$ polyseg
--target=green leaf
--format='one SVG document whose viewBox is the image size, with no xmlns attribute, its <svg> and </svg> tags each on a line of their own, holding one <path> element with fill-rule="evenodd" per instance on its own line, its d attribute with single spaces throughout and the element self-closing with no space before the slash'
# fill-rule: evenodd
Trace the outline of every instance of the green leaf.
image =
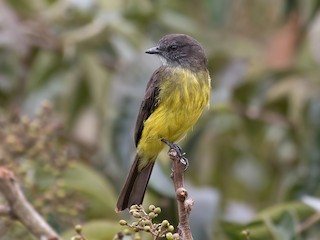
<svg viewBox="0 0 320 240">
<path fill-rule="evenodd" d="M 272 218 L 273 220 L 274 221 L 281 218 L 283 213 L 286 211 L 295 212 L 299 218 L 300 219 L 304 219 L 314 213 L 313 209 L 307 205 L 301 202 L 290 202 L 288 203 L 280 204 L 266 209 L 259 213 L 258 218 L 259 219 Z"/>
<path fill-rule="evenodd" d="M 108 94 L 111 81 L 110 74 L 104 66 L 102 66 L 97 55 L 92 54 L 87 52 L 82 58 L 81 64 L 90 93 L 92 100 L 93 104 L 97 107 L 98 110 L 102 111 L 108 103 L 106 103 L 106 97 Z"/>
<path fill-rule="evenodd" d="M 272 219 L 266 219 L 265 221 L 270 231 L 276 240 L 297 240 L 301 239 L 296 232 L 297 219 L 296 218 L 293 213 L 289 212 L 283 212 L 283 213 L 280 217 L 277 222 L 275 222 L 269 221 Z"/>
<path fill-rule="evenodd" d="M 80 111 L 89 103 L 91 99 L 89 86 L 87 81 L 85 80 L 83 76 L 77 80 L 77 84 L 73 86 L 74 88 L 71 92 L 71 94 L 69 104 L 69 123 L 72 124 L 76 119 L 79 115 Z"/>
<path fill-rule="evenodd" d="M 46 84 L 52 80 L 52 76 L 57 74 L 61 69 L 62 64 L 62 60 L 61 55 L 57 54 L 56 52 L 50 51 L 40 51 L 36 56 L 32 64 L 29 75 L 28 76 L 28 80 L 29 88 L 33 91 L 35 91 L 42 87 Z"/>
<path fill-rule="evenodd" d="M 113 238 L 116 234 L 124 229 L 122 226 L 120 226 L 118 222 L 109 221 L 105 221 L 93 220 L 82 225 L 82 230 L 83 228 L 82 234 L 89 240 L 106 240 L 113 239 Z M 74 230 L 72 229 L 73 230 L 69 230 L 62 234 L 63 239 L 71 239 L 71 237 L 76 235 Z"/>
<path fill-rule="evenodd" d="M 238 240 L 246 240 L 245 236 L 241 233 L 245 230 L 249 232 L 250 234 L 250 240 L 270 240 L 271 236 L 268 229 L 264 223 L 264 222 L 260 220 L 256 220 L 246 225 L 239 224 L 227 222 L 222 222 L 222 227 L 225 233 L 229 238 L 227 239 Z"/>
<path fill-rule="evenodd" d="M 74 162 L 76 163 L 72 163 L 71 167 L 64 172 L 62 178 L 65 182 L 66 189 L 69 189 L 74 191 L 84 198 L 88 203 L 89 207 L 85 210 L 88 217 L 96 217 L 94 218 L 108 217 L 108 219 L 117 219 L 117 216 L 115 212 L 116 195 L 112 186 L 103 177 L 88 166 L 85 165 L 78 162 Z"/>
<path fill-rule="evenodd" d="M 222 222 L 222 227 L 224 231 L 229 238 L 233 240 L 245 240 L 245 237 L 241 233 L 245 230 L 250 231 L 250 240 L 268 240 L 272 239 L 279 240 L 300 240 L 295 231 L 298 223 L 302 221 L 312 214 L 314 210 L 308 206 L 300 202 L 291 202 L 293 203 L 280 204 L 269 208 L 263 211 L 258 215 L 256 219 L 247 224 L 239 224 L 227 222 Z"/>
</svg>

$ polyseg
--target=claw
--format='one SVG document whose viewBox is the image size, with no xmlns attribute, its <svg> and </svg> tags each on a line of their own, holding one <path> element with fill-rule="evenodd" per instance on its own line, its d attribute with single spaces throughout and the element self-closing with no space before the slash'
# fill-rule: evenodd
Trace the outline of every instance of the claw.
<svg viewBox="0 0 320 240">
<path fill-rule="evenodd" d="M 189 162 L 187 158 L 183 157 L 180 159 L 180 162 L 185 166 L 184 171 L 186 171 L 187 170 L 189 166 Z M 185 154 L 186 153 L 182 154 L 185 155 Z"/>
<path fill-rule="evenodd" d="M 168 141 L 169 140 L 167 140 L 163 138 L 160 140 L 165 143 L 165 144 L 169 146 L 169 151 L 174 150 L 177 154 L 180 160 L 180 161 L 185 167 L 184 171 L 186 171 L 189 166 L 189 162 L 187 158 L 185 157 L 184 157 L 186 153 L 183 152 L 182 148 L 178 145 Z"/>
</svg>

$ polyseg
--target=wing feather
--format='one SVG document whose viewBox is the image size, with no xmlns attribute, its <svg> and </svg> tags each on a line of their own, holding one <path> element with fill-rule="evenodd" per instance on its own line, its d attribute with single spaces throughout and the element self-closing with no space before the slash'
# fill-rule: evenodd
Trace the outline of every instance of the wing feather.
<svg viewBox="0 0 320 240">
<path fill-rule="evenodd" d="M 145 96 L 141 104 L 139 112 L 136 123 L 134 141 L 135 139 L 135 145 L 137 146 L 141 138 L 144 126 L 144 123 L 152 113 L 157 108 L 159 101 L 159 95 L 160 91 L 159 84 L 162 76 L 165 71 L 164 66 L 162 66 L 154 72 L 149 81 L 147 85 Z"/>
</svg>

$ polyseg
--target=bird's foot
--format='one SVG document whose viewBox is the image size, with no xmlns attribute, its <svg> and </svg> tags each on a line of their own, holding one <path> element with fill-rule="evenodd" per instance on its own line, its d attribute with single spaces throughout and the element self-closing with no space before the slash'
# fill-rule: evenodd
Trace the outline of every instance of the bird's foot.
<svg viewBox="0 0 320 240">
<path fill-rule="evenodd" d="M 169 146 L 169 155 L 173 154 L 171 155 L 174 157 L 180 158 L 179 159 L 179 161 L 185 166 L 184 171 L 186 171 L 189 166 L 189 162 L 187 158 L 186 159 L 185 154 L 181 148 L 178 144 L 175 144 L 163 138 L 160 140 L 165 143 L 165 144 Z"/>
</svg>

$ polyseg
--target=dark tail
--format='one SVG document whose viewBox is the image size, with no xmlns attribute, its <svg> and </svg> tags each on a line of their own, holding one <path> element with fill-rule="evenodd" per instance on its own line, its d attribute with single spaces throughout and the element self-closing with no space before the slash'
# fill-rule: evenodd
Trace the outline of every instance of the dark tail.
<svg viewBox="0 0 320 240">
<path fill-rule="evenodd" d="M 138 205 L 142 203 L 144 196 L 150 177 L 154 165 L 154 161 L 153 161 L 139 172 L 138 167 L 140 158 L 137 154 L 132 165 L 123 187 L 120 193 L 117 203 L 116 208 L 116 213 L 130 207 L 132 205 L 136 204 Z"/>
</svg>

